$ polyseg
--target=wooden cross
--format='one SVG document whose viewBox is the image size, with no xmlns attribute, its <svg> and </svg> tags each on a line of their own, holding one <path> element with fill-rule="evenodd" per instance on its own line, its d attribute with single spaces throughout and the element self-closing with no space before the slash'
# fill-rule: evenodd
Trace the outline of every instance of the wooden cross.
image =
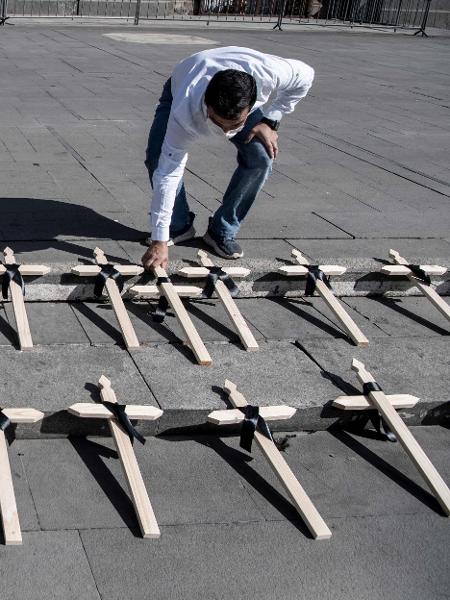
<svg viewBox="0 0 450 600">
<path fill-rule="evenodd" d="M 331 537 L 331 532 L 286 462 L 273 441 L 257 430 L 253 433 L 255 439 L 277 477 L 285 488 L 312 535 L 316 539 L 327 539 Z M 217 425 L 236 424 L 243 422 L 245 417 L 244 413 L 240 409 L 245 408 L 248 404 L 245 398 L 237 389 L 236 385 L 230 381 L 226 379 L 224 388 L 235 409 L 214 411 L 208 415 L 208 421 Z M 265 420 L 283 420 L 291 418 L 295 414 L 296 409 L 284 405 L 280 406 L 259 407 L 259 415 Z"/>
<path fill-rule="evenodd" d="M 32 349 L 33 345 L 24 299 L 24 291 L 19 282 L 12 278 L 9 283 L 9 288 L 11 295 L 12 303 L 16 324 L 20 348 L 22 350 Z M 40 276 L 46 274 L 50 271 L 49 267 L 42 265 L 21 265 L 17 268 L 21 276 Z M 5 265 L 0 264 L 0 275 L 4 276 L 10 266 L 17 267 L 17 266 L 12 248 L 6 247 L 3 252 L 5 259 Z"/>
<path fill-rule="evenodd" d="M 127 483 L 143 537 L 148 538 L 160 538 L 160 532 L 152 506 L 150 502 L 129 435 L 110 409 L 106 405 L 87 403 L 77 403 L 69 407 L 68 411 L 77 416 L 86 418 L 107 419 L 110 430 L 113 437 Z M 150 406 L 144 406 L 126 405 L 125 412 L 129 419 L 155 420 L 161 417 L 163 410 Z M 116 396 L 109 379 L 102 375 L 98 383 L 101 393 L 102 401 L 117 404 Z"/>
<path fill-rule="evenodd" d="M 202 289 L 194 286 L 174 286 L 168 277 L 166 271 L 161 267 L 152 267 L 157 279 L 156 285 L 143 285 L 133 286 L 129 291 L 137 296 L 146 297 L 151 297 L 157 295 L 165 297 L 175 314 L 182 330 L 186 338 L 186 343 L 192 350 L 197 360 L 200 365 L 211 365 L 212 361 L 211 357 L 184 306 L 179 296 L 200 296 L 202 293 Z"/>
<path fill-rule="evenodd" d="M 244 347 L 248 351 L 253 351 L 259 348 L 258 344 L 235 302 L 226 284 L 218 276 L 214 283 L 214 288 L 217 295 L 221 301 Z M 185 267 L 179 270 L 179 274 L 184 277 L 193 278 L 206 277 L 210 276 L 210 267 L 216 268 L 206 252 L 199 250 L 198 253 L 202 266 L 198 267 Z M 225 267 L 220 270 L 228 276 L 239 277 L 246 277 L 250 272 L 249 270 L 241 267 Z"/>
<path fill-rule="evenodd" d="M 364 396 L 351 396 L 346 399 L 350 399 L 350 405 L 340 397 L 333 402 L 333 406 L 347 410 L 355 408 L 351 404 L 356 404 L 360 410 L 368 410 L 376 408 L 396 437 L 432 491 L 447 516 L 450 516 L 450 491 L 446 484 L 437 471 L 395 409 L 413 406 L 418 401 L 417 397 L 406 395 L 386 395 L 381 389 L 373 377 L 366 369 L 364 364 L 353 358 L 352 368 L 356 373 L 359 380 L 364 385 Z"/>
<path fill-rule="evenodd" d="M 348 335 L 354 342 L 357 346 L 364 347 L 368 346 L 369 341 L 345 310 L 342 305 L 323 281 L 317 278 L 315 282 L 315 289 L 332 311 L 339 322 Z M 308 268 L 310 264 L 300 251 L 293 249 L 291 254 L 297 259 L 298 265 L 287 265 L 277 268 L 279 272 L 287 276 L 308 276 L 310 272 Z M 325 276 L 338 275 L 342 275 L 347 268 L 336 265 L 319 265 L 318 268 Z"/>
<path fill-rule="evenodd" d="M 387 275 L 394 276 L 405 275 L 417 287 L 448 320 L 450 320 L 450 307 L 438 293 L 427 283 L 423 281 L 412 271 L 408 262 L 397 251 L 390 249 L 389 254 L 396 264 L 392 265 L 386 265 L 381 268 L 381 272 Z M 425 275 L 442 275 L 447 272 L 447 268 L 437 265 L 417 265 L 423 271 Z"/>
<path fill-rule="evenodd" d="M 118 286 L 114 278 L 108 277 L 105 282 L 105 286 L 122 333 L 127 348 L 136 348 L 140 345 L 129 316 L 127 312 Z M 81 276 L 85 276 L 98 277 L 104 266 L 109 264 L 102 250 L 97 247 L 94 250 L 94 255 L 97 265 L 77 265 L 71 269 L 72 273 Z M 123 276 L 134 276 L 143 273 L 143 267 L 136 265 L 114 265 L 113 269 Z"/>
<path fill-rule="evenodd" d="M 6 422 L 0 429 L 0 510 L 4 535 L 5 545 L 18 545 L 22 544 L 22 539 L 14 490 L 11 470 L 8 453 L 8 447 L 5 435 L 5 429 L 10 424 Z M 34 423 L 39 421 L 44 417 L 44 413 L 31 408 L 6 408 L 1 411 L 2 416 L 9 420 L 12 423 Z"/>
</svg>

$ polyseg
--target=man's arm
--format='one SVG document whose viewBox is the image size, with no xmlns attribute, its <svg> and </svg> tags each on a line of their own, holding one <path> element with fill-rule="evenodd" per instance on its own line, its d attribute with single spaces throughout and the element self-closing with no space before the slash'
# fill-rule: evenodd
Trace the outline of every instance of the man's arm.
<svg viewBox="0 0 450 600">
<path fill-rule="evenodd" d="M 255 125 L 249 133 L 245 143 L 248 143 L 255 137 L 259 138 L 264 145 L 269 155 L 273 159 L 277 158 L 278 151 L 278 135 L 276 130 L 283 115 L 292 112 L 299 101 L 306 96 L 312 84 L 314 77 L 314 70 L 303 62 L 295 60 L 283 59 L 278 59 L 274 57 L 274 62 L 273 69 L 276 71 L 278 79 L 277 83 L 276 96 L 270 105 L 262 108 L 267 123 L 262 122 Z M 274 125 L 267 124 L 272 122 Z"/>
<path fill-rule="evenodd" d="M 143 267 L 147 270 L 157 266 L 166 267 L 168 263 L 168 243 L 170 235 L 169 230 L 177 189 L 183 174 L 188 157 L 187 149 L 190 139 L 171 114 L 157 167 L 153 175 L 153 192 L 150 215 L 151 215 L 150 223 L 152 243 L 142 258 Z"/>
</svg>

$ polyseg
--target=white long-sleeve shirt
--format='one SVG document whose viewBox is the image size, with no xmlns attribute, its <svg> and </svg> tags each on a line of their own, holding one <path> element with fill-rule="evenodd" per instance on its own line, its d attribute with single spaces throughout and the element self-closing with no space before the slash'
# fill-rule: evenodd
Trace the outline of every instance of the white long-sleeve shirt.
<svg viewBox="0 0 450 600">
<path fill-rule="evenodd" d="M 270 119 L 279 121 L 283 115 L 292 112 L 299 101 L 305 97 L 313 82 L 314 69 L 299 60 L 287 59 L 267 54 L 248 48 L 230 46 L 206 50 L 188 57 L 176 65 L 171 76 L 171 88 L 173 100 L 167 128 L 157 168 L 153 176 L 153 197 L 151 207 L 151 227 L 153 240 L 167 241 L 169 237 L 169 228 L 178 185 L 182 177 L 188 157 L 189 146 L 197 137 L 212 133 L 207 123 L 208 119 L 204 98 L 205 91 L 212 77 L 220 70 L 233 69 L 244 71 L 255 78 L 257 87 L 257 99 L 251 111 L 253 111 L 267 104 L 263 110 L 264 116 Z"/>
</svg>

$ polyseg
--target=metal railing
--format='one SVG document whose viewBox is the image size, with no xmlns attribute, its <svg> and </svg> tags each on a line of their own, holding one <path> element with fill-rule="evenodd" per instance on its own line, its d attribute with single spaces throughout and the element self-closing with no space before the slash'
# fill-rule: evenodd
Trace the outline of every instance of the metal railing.
<svg viewBox="0 0 450 600">
<path fill-rule="evenodd" d="M 416 29 L 418 33 L 424 34 L 431 0 L 0 0 L 0 24 L 4 24 L 10 17 L 66 17 L 74 19 L 82 17 L 103 18 L 119 18 L 133 21 L 136 25 L 141 20 L 196 20 L 259 23 L 263 22 L 274 23 L 274 27 L 281 29 L 286 25 L 300 24 L 317 25 L 336 25 L 374 27 L 407 28 Z"/>
</svg>

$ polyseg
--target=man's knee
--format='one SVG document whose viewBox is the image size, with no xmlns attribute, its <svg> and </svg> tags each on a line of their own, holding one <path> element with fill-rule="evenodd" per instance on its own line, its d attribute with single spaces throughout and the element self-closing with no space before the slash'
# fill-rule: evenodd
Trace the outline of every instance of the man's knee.
<svg viewBox="0 0 450 600">
<path fill-rule="evenodd" d="M 269 175 L 272 169 L 273 159 L 269 155 L 263 143 L 259 140 L 253 140 L 247 146 L 245 154 L 246 154 L 245 159 L 247 164 L 249 168 L 256 169 L 265 172 Z"/>
</svg>

